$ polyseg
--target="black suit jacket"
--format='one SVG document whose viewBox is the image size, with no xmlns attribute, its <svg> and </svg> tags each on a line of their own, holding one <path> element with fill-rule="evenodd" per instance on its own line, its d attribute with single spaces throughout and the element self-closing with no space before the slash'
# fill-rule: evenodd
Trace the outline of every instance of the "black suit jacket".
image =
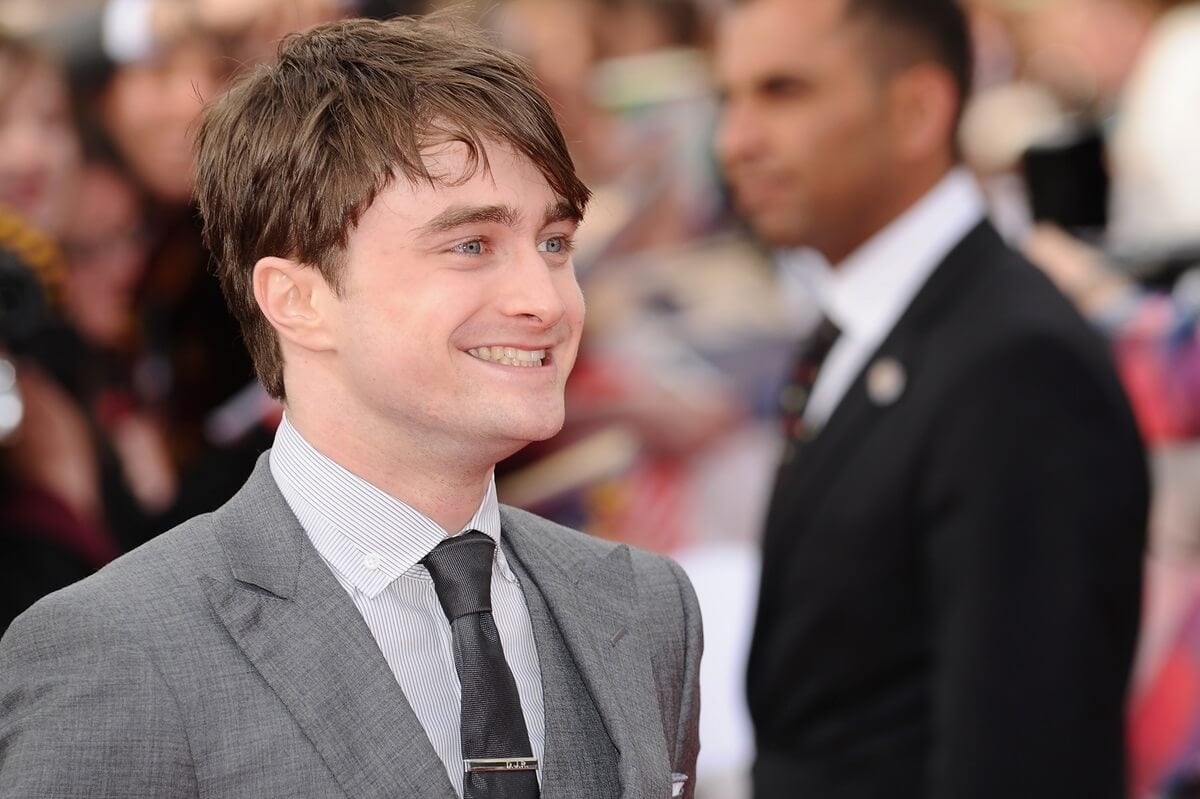
<svg viewBox="0 0 1200 799">
<path fill-rule="evenodd" d="M 765 529 L 761 593 L 748 671 L 749 698 L 759 752 L 754 775 L 756 797 L 835 799 L 1117 799 L 1124 795 L 1123 704 L 1136 638 L 1149 487 L 1143 448 L 1104 344 L 1041 273 L 1005 246 L 990 224 L 982 223 L 965 237 L 939 266 L 837 407 L 823 431 L 780 468 Z M 904 390 L 891 404 L 872 399 L 866 376 L 881 358 L 893 358 L 905 372 Z"/>
</svg>

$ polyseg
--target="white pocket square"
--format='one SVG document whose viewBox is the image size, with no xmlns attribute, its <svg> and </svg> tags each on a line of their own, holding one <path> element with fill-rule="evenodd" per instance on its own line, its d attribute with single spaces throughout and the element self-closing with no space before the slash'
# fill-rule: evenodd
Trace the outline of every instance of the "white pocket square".
<svg viewBox="0 0 1200 799">
<path fill-rule="evenodd" d="M 677 773 L 672 773 L 671 777 L 672 781 L 672 797 L 682 797 L 684 794 L 684 789 L 689 775 Z"/>
</svg>

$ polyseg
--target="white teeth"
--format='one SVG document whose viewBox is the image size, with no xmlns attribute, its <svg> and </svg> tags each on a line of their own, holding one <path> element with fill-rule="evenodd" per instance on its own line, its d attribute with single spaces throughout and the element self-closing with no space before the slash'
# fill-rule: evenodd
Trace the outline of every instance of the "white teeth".
<svg viewBox="0 0 1200 799">
<path fill-rule="evenodd" d="M 511 347 L 485 346 L 468 350 L 469 354 L 482 360 L 499 363 L 505 365 L 521 367 L 536 367 L 541 366 L 546 356 L 546 350 L 523 350 Z"/>
</svg>

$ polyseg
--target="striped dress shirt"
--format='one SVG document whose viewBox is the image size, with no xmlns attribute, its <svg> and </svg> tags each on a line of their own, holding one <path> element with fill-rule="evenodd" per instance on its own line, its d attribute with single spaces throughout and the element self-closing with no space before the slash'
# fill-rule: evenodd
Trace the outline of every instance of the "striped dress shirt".
<svg viewBox="0 0 1200 799">
<path fill-rule="evenodd" d="M 460 731 L 460 685 L 454 665 L 451 630 L 427 570 L 418 562 L 448 535 L 437 523 L 330 460 L 312 447 L 284 417 L 269 455 L 272 475 L 312 543 L 359 610 L 460 797 L 464 789 Z M 522 590 L 499 545 L 501 534 L 499 510 L 493 479 L 472 521 L 461 532 L 474 528 L 497 541 L 491 588 L 493 612 L 507 661 L 515 679 L 534 757 L 541 761 L 544 749 L 544 716 L 541 679 L 530 619 Z"/>
</svg>

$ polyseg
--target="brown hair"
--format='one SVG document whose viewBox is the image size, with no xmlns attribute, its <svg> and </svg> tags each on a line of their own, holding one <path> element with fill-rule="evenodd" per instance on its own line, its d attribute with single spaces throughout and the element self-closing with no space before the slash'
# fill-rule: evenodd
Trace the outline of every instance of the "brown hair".
<svg viewBox="0 0 1200 799">
<path fill-rule="evenodd" d="M 260 380 L 272 396 L 284 398 L 282 355 L 276 334 L 256 305 L 252 281 L 254 264 L 264 256 L 287 257 L 317 268 L 328 285 L 338 292 L 348 237 L 377 194 L 397 178 L 435 183 L 469 179 L 477 168 L 488 169 L 484 138 L 501 141 L 529 159 L 572 210 L 581 217 L 590 193 L 578 177 L 552 110 L 525 65 L 462 24 L 444 19 L 397 18 L 385 21 L 358 19 L 327 24 L 287 38 L 280 46 L 278 63 L 255 68 L 212 106 L 198 129 L 196 190 L 206 242 L 216 258 L 221 285 L 229 307 L 238 320 Z M 430 175 L 421 156 L 426 147 L 452 141 L 463 142 L 469 151 L 467 176 Z"/>
</svg>

